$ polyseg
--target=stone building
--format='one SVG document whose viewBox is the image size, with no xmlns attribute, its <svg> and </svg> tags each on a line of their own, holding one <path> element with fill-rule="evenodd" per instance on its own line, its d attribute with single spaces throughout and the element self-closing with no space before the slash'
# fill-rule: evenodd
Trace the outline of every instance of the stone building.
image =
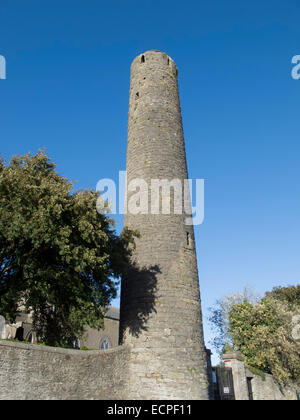
<svg viewBox="0 0 300 420">
<path fill-rule="evenodd" d="M 127 195 L 126 199 L 124 225 L 139 232 L 141 236 L 137 239 L 130 272 L 122 281 L 120 315 L 120 343 L 131 346 L 130 379 L 129 398 L 135 398 L 137 388 L 144 383 L 139 395 L 143 398 L 187 399 L 208 399 L 208 388 L 206 370 L 206 357 L 203 337 L 201 307 L 193 225 L 188 223 L 191 207 L 189 193 L 185 195 L 183 188 L 188 175 L 177 79 L 178 71 L 175 63 L 167 54 L 152 49 L 135 58 L 131 66 L 127 153 Z M 142 209 L 134 208 L 137 187 L 139 188 L 140 200 L 144 199 Z M 160 195 L 160 189 L 154 191 L 154 185 L 162 186 Z M 175 189 L 179 184 L 181 189 Z"/>
<path fill-rule="evenodd" d="M 74 343 L 74 347 L 79 348 L 97 349 L 106 350 L 118 346 L 119 334 L 119 308 L 109 307 L 104 319 L 104 328 L 100 330 L 94 329 L 88 326 L 86 326 L 84 334 Z M 37 343 L 35 331 L 33 329 L 31 315 L 24 312 L 18 315 L 14 324 L 4 323 L 1 331 L 0 338 L 5 339 L 17 339 L 20 341 L 24 341 L 33 343 Z"/>
<path fill-rule="evenodd" d="M 119 338 L 119 308 L 111 307 L 108 310 L 104 319 L 104 326 L 103 330 L 98 330 L 87 327 L 85 329 L 85 333 L 80 340 L 79 347 L 85 347 L 91 349 L 98 349 L 105 350 L 116 347 L 118 346 Z"/>
</svg>

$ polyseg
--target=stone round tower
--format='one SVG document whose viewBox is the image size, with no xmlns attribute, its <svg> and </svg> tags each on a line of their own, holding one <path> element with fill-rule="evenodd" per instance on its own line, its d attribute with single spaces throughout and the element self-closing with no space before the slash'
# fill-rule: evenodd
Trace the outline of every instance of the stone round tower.
<svg viewBox="0 0 300 420">
<path fill-rule="evenodd" d="M 128 399 L 208 399 L 208 391 L 199 289 L 193 227 L 187 224 L 183 205 L 181 213 L 178 201 L 183 203 L 184 193 L 180 196 L 178 189 L 179 180 L 182 186 L 188 177 L 177 78 L 177 68 L 173 60 L 167 55 L 159 51 L 148 51 L 135 58 L 131 67 L 127 159 L 127 212 L 124 219 L 124 226 L 140 231 L 140 238 L 136 240 L 136 248 L 133 253 L 132 266 L 127 276 L 122 280 L 120 314 L 120 343 L 131 346 L 130 378 Z M 171 188 L 154 189 L 162 180 L 169 181 Z M 146 197 L 148 205 L 139 207 L 141 199 Z M 170 212 L 164 205 L 165 201 L 170 202 Z M 133 210 L 129 208 L 133 201 L 137 203 Z M 139 187 L 134 191 L 134 185 Z"/>
</svg>

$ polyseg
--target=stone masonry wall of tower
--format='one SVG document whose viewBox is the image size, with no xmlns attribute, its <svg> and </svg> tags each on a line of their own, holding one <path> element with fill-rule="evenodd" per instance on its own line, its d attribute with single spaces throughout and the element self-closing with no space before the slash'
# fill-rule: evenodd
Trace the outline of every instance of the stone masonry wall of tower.
<svg viewBox="0 0 300 420">
<path fill-rule="evenodd" d="M 151 214 L 151 196 L 149 187 L 148 202 L 150 212 L 143 214 L 125 214 L 124 226 L 140 231 L 140 238 L 136 240 L 136 247 L 132 261 L 133 265 L 127 277 L 122 280 L 120 316 L 120 344 L 125 344 L 131 347 L 129 399 L 208 399 L 208 393 L 198 276 L 193 227 L 185 224 L 186 214 L 176 214 L 173 210 L 174 194 L 170 193 L 171 207 L 171 214 Z M 144 179 L 150 187 L 151 179 L 183 180 L 188 178 L 177 79 L 177 68 L 173 60 L 164 53 L 157 51 L 148 51 L 135 58 L 131 67 L 127 157 L 127 183 L 136 178 Z M 127 203 L 133 193 L 128 192 Z"/>
</svg>

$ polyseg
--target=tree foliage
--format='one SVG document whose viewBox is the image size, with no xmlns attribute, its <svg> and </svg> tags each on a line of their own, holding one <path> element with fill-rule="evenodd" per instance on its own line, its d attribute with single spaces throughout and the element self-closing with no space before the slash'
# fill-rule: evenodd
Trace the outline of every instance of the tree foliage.
<svg viewBox="0 0 300 420">
<path fill-rule="evenodd" d="M 227 295 L 223 299 L 217 300 L 215 305 L 209 309 L 210 314 L 209 319 L 214 332 L 214 336 L 211 342 L 212 346 L 217 352 L 220 356 L 226 349 L 233 349 L 233 345 L 231 333 L 230 329 L 230 325 L 229 314 L 233 305 L 241 303 L 245 301 L 250 302 L 254 304 L 259 301 L 259 297 L 252 292 L 249 287 L 245 287 L 242 293 L 232 294 Z"/>
<path fill-rule="evenodd" d="M 96 211 L 96 203 L 98 194 L 90 190 L 72 192 L 73 184 L 57 173 L 55 166 L 43 150 L 35 155 L 14 156 L 8 165 L 0 160 L 0 313 L 11 321 L 15 319 L 21 304 L 26 311 L 32 311 L 34 328 L 40 339 L 51 345 L 71 345 L 74 339 L 82 333 L 85 325 L 100 328 L 107 307 L 116 294 L 117 279 L 125 273 L 129 264 L 131 244 L 134 244 L 134 233 L 125 229 L 119 237 L 115 232 L 112 220 Z"/>
<path fill-rule="evenodd" d="M 287 288 L 274 288 L 271 292 L 267 292 L 265 297 L 255 302 L 251 302 L 246 297 L 241 301 L 232 301 L 227 312 L 227 323 L 222 325 L 225 326 L 227 337 L 224 343 L 223 351 L 229 345 L 243 354 L 245 363 L 249 368 L 258 369 L 263 372 L 272 374 L 280 383 L 285 383 L 290 380 L 299 382 L 300 378 L 300 345 L 299 340 L 294 337 L 292 332 L 293 326 L 293 318 L 300 312 L 299 286 L 292 286 Z"/>
<path fill-rule="evenodd" d="M 299 309 L 300 303 L 300 285 L 296 285 L 298 286 L 280 287 L 273 288 L 273 290 L 271 291 L 266 293 L 266 297 L 274 298 L 275 299 L 284 303 L 288 305 L 288 307 L 292 310 Z"/>
</svg>

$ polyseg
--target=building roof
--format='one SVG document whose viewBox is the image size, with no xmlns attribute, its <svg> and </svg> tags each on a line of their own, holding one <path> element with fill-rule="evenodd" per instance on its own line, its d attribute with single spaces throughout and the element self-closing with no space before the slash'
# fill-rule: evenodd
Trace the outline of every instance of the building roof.
<svg viewBox="0 0 300 420">
<path fill-rule="evenodd" d="M 110 319 L 119 320 L 120 318 L 120 312 L 119 308 L 113 307 L 109 307 L 105 316 L 105 317 Z"/>
</svg>

